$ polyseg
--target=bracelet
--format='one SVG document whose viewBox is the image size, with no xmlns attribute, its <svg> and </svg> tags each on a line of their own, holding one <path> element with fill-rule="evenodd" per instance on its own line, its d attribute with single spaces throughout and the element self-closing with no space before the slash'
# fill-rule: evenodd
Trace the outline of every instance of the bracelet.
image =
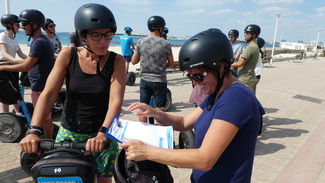
<svg viewBox="0 0 325 183">
<path fill-rule="evenodd" d="M 42 128 L 38 126 L 32 125 L 34 126 L 30 126 L 29 125 L 28 130 L 37 130 L 42 131 Z"/>
<path fill-rule="evenodd" d="M 34 130 L 28 130 L 25 135 L 26 136 L 30 134 L 34 134 L 40 136 L 42 133 L 40 131 Z"/>
</svg>

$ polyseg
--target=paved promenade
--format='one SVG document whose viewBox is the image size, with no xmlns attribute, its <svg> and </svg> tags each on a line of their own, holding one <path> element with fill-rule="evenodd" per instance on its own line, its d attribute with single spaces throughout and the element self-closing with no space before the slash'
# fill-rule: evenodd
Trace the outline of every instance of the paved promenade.
<svg viewBox="0 0 325 183">
<path fill-rule="evenodd" d="M 307 59 L 300 62 L 287 61 L 279 62 L 274 62 L 272 68 L 266 63 L 262 73 L 261 80 L 257 87 L 257 97 L 265 108 L 264 123 L 263 133 L 258 138 L 257 146 L 252 178 L 252 183 L 325 183 L 325 177 L 325 93 L 325 58 L 321 57 L 316 59 Z M 20 151 L 17 143 L 10 143 L 8 144 L 0 142 L 0 182 L 8 183 L 13 182 L 32 182 L 30 177 L 21 170 L 19 157 Z M 172 93 L 173 104 L 169 112 L 175 114 L 182 115 L 186 114 L 192 110 L 194 106 L 187 103 L 192 89 L 190 81 L 184 76 L 182 72 L 168 74 L 168 86 Z M 125 99 L 121 116 L 122 119 L 136 120 L 137 118 L 130 112 L 126 110 L 127 106 L 139 100 L 139 78 L 137 78 L 135 85 L 126 87 Z M 175 183 L 185 183 L 189 182 L 190 170 L 171 168 Z M 30 94 L 27 90 L 25 98 L 30 101 Z M 177 134 L 175 134 L 175 140 L 177 145 Z"/>
</svg>

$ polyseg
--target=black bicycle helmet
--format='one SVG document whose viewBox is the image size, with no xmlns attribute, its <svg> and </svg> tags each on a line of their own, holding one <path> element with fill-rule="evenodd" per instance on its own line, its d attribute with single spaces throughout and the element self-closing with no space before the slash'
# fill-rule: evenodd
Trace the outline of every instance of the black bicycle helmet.
<svg viewBox="0 0 325 183">
<path fill-rule="evenodd" d="M 46 31 L 49 24 L 52 23 L 54 24 L 54 21 L 52 19 L 48 18 L 46 18 L 44 23 L 42 27 L 44 31 Z"/>
<path fill-rule="evenodd" d="M 29 9 L 22 11 L 19 16 L 19 20 L 28 22 L 29 23 L 35 23 L 41 27 L 43 26 L 45 19 L 45 17 L 42 12 L 39 11 L 34 9 Z"/>
<path fill-rule="evenodd" d="M 2 16 L 1 19 L 1 23 L 3 27 L 10 28 L 9 26 L 10 24 L 12 29 L 12 24 L 15 23 L 20 23 L 20 19 L 19 21 L 18 16 L 11 14 L 6 14 Z"/>
<path fill-rule="evenodd" d="M 160 16 L 152 16 L 148 19 L 147 24 L 148 28 L 150 31 L 155 30 L 159 30 L 160 27 L 165 27 L 166 24 L 164 18 L 163 18 Z"/>
<path fill-rule="evenodd" d="M 75 28 L 76 31 L 79 32 L 91 29 L 111 29 L 112 32 L 115 33 L 117 29 L 115 18 L 112 12 L 106 7 L 102 5 L 93 3 L 89 3 L 91 4 L 86 4 L 80 7 L 75 14 L 74 20 Z"/>
<path fill-rule="evenodd" d="M 265 40 L 262 38 L 261 37 L 257 37 L 256 40 L 256 42 L 260 49 L 261 48 L 265 45 Z"/>
<path fill-rule="evenodd" d="M 237 37 L 239 37 L 239 31 L 235 29 L 233 29 L 228 32 L 228 36 L 232 36 L 230 35 Z"/>
<path fill-rule="evenodd" d="M 180 50 L 179 55 L 180 70 L 184 71 L 185 70 L 189 70 L 194 68 L 206 66 L 214 70 L 217 68 L 219 61 L 224 60 L 230 65 L 232 63 L 233 55 L 232 47 L 226 35 L 218 29 L 212 28 L 207 30 L 206 30 L 195 35 L 188 40 L 184 43 Z"/>
<path fill-rule="evenodd" d="M 244 32 L 251 32 L 252 34 L 256 34 L 256 36 L 257 38 L 260 34 L 261 30 L 259 26 L 254 24 L 250 24 L 249 26 L 248 24 L 244 30 Z"/>
</svg>

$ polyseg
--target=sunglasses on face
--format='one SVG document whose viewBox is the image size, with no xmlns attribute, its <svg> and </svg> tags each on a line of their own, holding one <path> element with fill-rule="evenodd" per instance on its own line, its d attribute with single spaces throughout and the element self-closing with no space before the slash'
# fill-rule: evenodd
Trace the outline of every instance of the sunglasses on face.
<svg viewBox="0 0 325 183">
<path fill-rule="evenodd" d="M 22 26 L 26 26 L 30 24 L 31 23 L 26 22 L 22 22 L 21 25 Z"/>
<path fill-rule="evenodd" d="M 105 40 L 110 40 L 112 39 L 114 35 L 113 32 L 109 31 L 103 34 L 95 32 L 91 33 L 86 33 L 89 34 L 92 40 L 94 41 L 98 41 L 102 39 L 103 36 Z"/>
<path fill-rule="evenodd" d="M 204 73 L 195 74 L 191 74 L 193 75 L 189 74 L 185 75 L 191 80 L 193 80 L 197 82 L 202 82 L 203 81 L 205 76 L 208 74 L 207 71 L 202 72 Z"/>
<path fill-rule="evenodd" d="M 53 25 L 50 25 L 47 27 L 54 28 L 56 27 L 56 24 L 51 24 Z"/>
<path fill-rule="evenodd" d="M 13 24 L 17 27 L 20 27 L 20 24 L 18 23 Z"/>
</svg>

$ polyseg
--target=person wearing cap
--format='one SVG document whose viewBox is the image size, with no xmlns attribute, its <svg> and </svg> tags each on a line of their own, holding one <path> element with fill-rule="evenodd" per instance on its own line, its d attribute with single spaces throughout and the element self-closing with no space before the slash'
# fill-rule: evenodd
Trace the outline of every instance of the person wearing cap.
<svg viewBox="0 0 325 183">
<path fill-rule="evenodd" d="M 135 48 L 134 44 L 133 39 L 131 36 L 132 31 L 133 31 L 131 27 L 127 26 L 124 28 L 125 34 L 121 36 L 120 37 L 121 55 L 124 57 L 126 62 L 125 61 L 126 69 L 126 74 L 128 73 L 129 65 L 130 62 L 132 57 L 133 51 Z"/>
<path fill-rule="evenodd" d="M 16 38 L 16 33 L 18 33 L 20 26 L 20 21 L 16 15 L 12 14 L 6 14 L 1 17 L 1 22 L 2 26 L 6 29 L 4 32 L 0 33 L 0 62 L 5 61 L 12 60 L 16 60 L 15 55 L 16 57 L 16 53 L 20 58 L 24 59 L 28 57 L 21 51 L 18 41 Z M 1 103 L 0 103 L 2 111 L 3 112 L 9 112 L 9 105 Z M 19 111 L 19 107 L 18 103 L 13 105 L 14 107 L 15 113 L 18 115 L 22 115 Z M 16 79 L 18 85 L 19 77 L 19 72 L 12 72 L 13 75 Z"/>
<path fill-rule="evenodd" d="M 171 47 L 168 41 L 161 37 L 163 31 L 166 24 L 164 18 L 160 16 L 152 16 L 147 20 L 147 25 L 150 32 L 150 35 L 137 41 L 136 48 L 134 53 L 132 57 L 132 64 L 134 65 L 140 62 L 140 101 L 149 105 L 152 95 L 155 99 L 156 108 L 163 111 L 166 105 L 167 89 L 167 81 L 166 68 L 174 65 L 174 61 Z M 147 122 L 147 117 L 143 116 L 139 116 L 139 122 Z"/>
<path fill-rule="evenodd" d="M 54 51 L 54 56 L 55 60 L 58 54 L 62 49 L 62 44 L 61 44 L 59 35 L 56 34 L 56 29 L 55 31 L 56 25 L 52 19 L 48 18 L 46 18 L 43 26 L 42 27 L 45 32 L 44 34 L 52 43 Z"/>
<path fill-rule="evenodd" d="M 43 90 L 45 86 L 48 76 L 52 69 L 54 64 L 54 55 L 52 43 L 50 41 L 46 36 L 42 34 L 41 27 L 43 26 L 45 19 L 43 13 L 38 10 L 32 9 L 28 9 L 21 12 L 19 16 L 19 20 L 21 21 L 21 27 L 25 30 L 25 35 L 29 36 L 28 41 L 32 38 L 33 40 L 30 46 L 30 50 L 28 55 L 26 59 L 20 60 L 16 60 L 5 62 L 0 63 L 0 71 L 5 70 L 5 71 L 22 72 L 28 72 L 29 81 L 30 81 L 31 96 L 32 102 L 35 107 L 39 97 Z M 48 126 L 44 129 L 44 134 L 46 138 L 52 138 L 53 130 L 51 111 L 43 120 L 47 122 L 43 124 Z"/>
<path fill-rule="evenodd" d="M 208 96 L 199 106 L 185 116 L 178 116 L 166 113 L 152 108 L 146 104 L 142 103 L 133 103 L 128 108 L 129 111 L 137 111 L 136 116 L 141 116 L 154 117 L 162 126 L 172 126 L 175 131 L 186 131 L 194 128 L 195 132 L 195 149 L 168 149 L 150 146 L 136 140 L 129 141 L 121 145 L 125 150 L 127 160 L 139 161 L 148 160 L 180 168 L 191 168 L 193 171 L 190 179 L 192 183 L 210 183 L 221 182 L 227 183 L 232 182 L 249 183 L 251 179 L 257 136 L 261 133 L 262 125 L 262 116 L 265 112 L 262 106 L 253 93 L 234 76 L 231 74 L 230 67 L 233 57 L 232 48 L 227 36 L 218 29 L 209 29 L 196 34 L 184 43 L 179 52 L 179 57 L 180 69 L 187 72 L 187 77 L 192 81 L 194 85 L 199 85 Z"/>
<path fill-rule="evenodd" d="M 239 31 L 235 29 L 231 29 L 228 33 L 228 37 L 231 43 L 233 50 L 234 58 L 233 63 L 237 62 L 239 60 L 240 56 L 241 55 L 243 51 L 243 47 L 242 44 L 237 41 L 237 40 L 239 36 Z M 237 68 L 235 68 L 231 67 L 231 71 L 232 70 L 234 75 L 237 77 Z"/>
<path fill-rule="evenodd" d="M 58 56 L 45 88 L 34 111 L 31 124 L 34 128 L 38 129 L 44 125 L 44 118 L 50 111 L 54 103 L 65 80 L 67 92 L 66 103 L 61 120 L 61 125 L 55 140 L 57 141 L 70 140 L 74 142 L 86 142 L 86 151 L 92 153 L 97 165 L 101 183 L 112 182 L 113 170 L 114 162 L 118 154 L 118 146 L 117 142 L 107 139 L 104 135 L 114 118 L 120 114 L 125 90 L 125 62 L 122 56 L 108 50 L 110 44 L 116 31 L 117 27 L 114 15 L 108 8 L 100 4 L 90 3 L 82 6 L 76 11 L 74 20 L 76 33 L 84 40 L 86 46 L 80 47 L 67 47 L 60 52 Z M 23 151 L 30 153 L 36 153 L 38 150 L 38 144 L 41 140 L 37 131 L 32 131 L 20 142 L 20 146 Z M 104 149 L 105 143 L 108 143 L 109 147 Z"/>
<path fill-rule="evenodd" d="M 255 93 L 254 85 L 258 82 L 257 81 L 255 73 L 255 68 L 258 61 L 260 50 L 256 42 L 256 38 L 260 35 L 261 30 L 259 26 L 254 24 L 250 24 L 245 27 L 244 32 L 245 39 L 248 44 L 248 45 L 243 52 L 239 61 L 232 64 L 231 67 L 238 68 L 237 75 L 238 79 Z"/>
</svg>

